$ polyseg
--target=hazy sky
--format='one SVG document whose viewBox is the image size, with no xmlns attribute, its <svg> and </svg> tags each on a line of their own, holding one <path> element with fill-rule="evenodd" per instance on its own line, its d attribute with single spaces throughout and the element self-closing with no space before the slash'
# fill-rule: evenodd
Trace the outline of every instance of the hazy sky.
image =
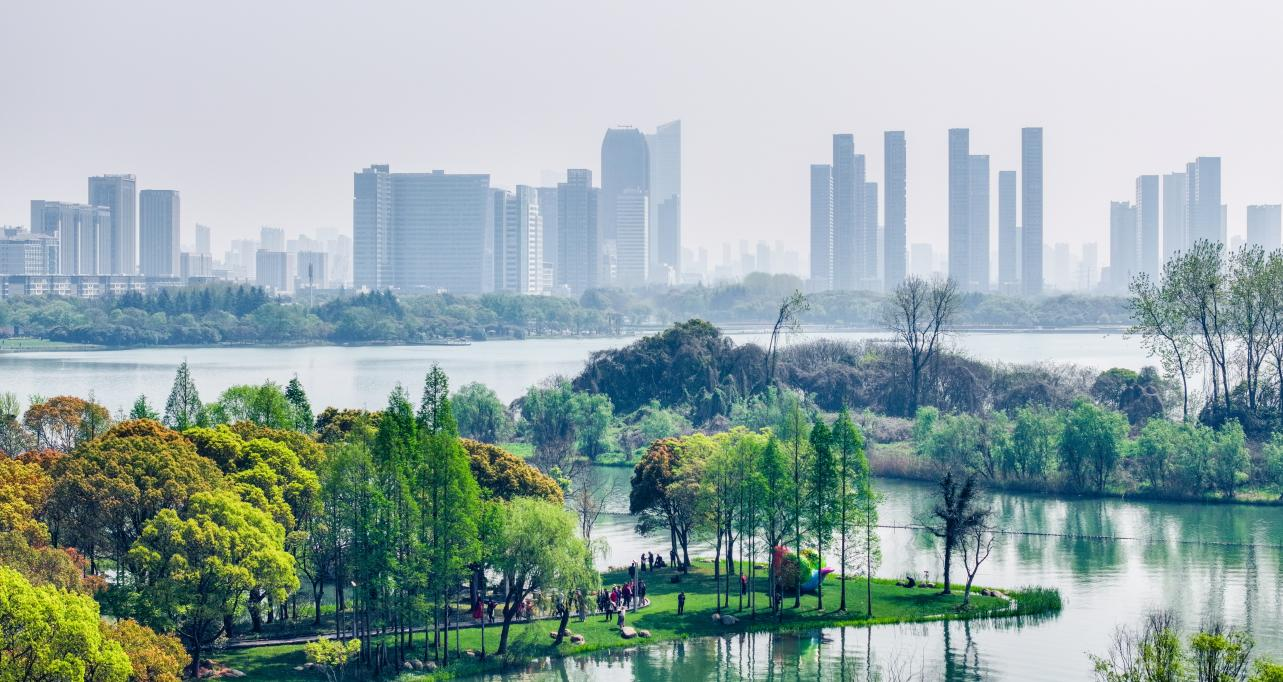
<svg viewBox="0 0 1283 682">
<path fill-rule="evenodd" d="M 990 153 L 993 173 L 1018 167 L 1020 126 L 1045 126 L 1047 242 L 1107 241 L 1109 200 L 1133 198 L 1135 175 L 1173 171 L 1195 155 L 1222 155 L 1231 234 L 1242 231 L 1245 204 L 1283 203 L 1282 2 L 992 1 L 669 2 L 171 2 L 158 2 L 8 2 L 0 10 L 0 224 L 27 224 L 32 198 L 84 201 L 88 174 L 134 172 L 141 188 L 180 189 L 186 244 L 197 221 L 214 227 L 216 251 L 232 238 L 256 236 L 259 225 L 283 226 L 290 235 L 324 226 L 351 232 L 352 172 L 371 163 L 391 163 L 393 170 L 491 172 L 494 185 L 533 184 L 570 166 L 598 169 L 601 137 L 608 126 L 630 123 L 646 130 L 675 117 L 684 121 L 684 245 L 709 247 L 716 260 L 722 241 L 785 239 L 806 254 L 808 164 L 828 161 L 832 132 L 854 132 L 858 151 L 869 155 L 870 179 L 882 179 L 882 130 L 905 129 L 908 143 L 909 241 L 943 244 L 946 216 L 946 129 L 971 127 L 972 153 Z"/>
</svg>

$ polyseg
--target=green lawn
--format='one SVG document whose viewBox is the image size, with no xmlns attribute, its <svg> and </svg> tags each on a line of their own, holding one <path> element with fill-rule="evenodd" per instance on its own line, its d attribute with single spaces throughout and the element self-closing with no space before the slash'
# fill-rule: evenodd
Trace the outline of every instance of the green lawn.
<svg viewBox="0 0 1283 682">
<path fill-rule="evenodd" d="M 681 638 L 772 629 L 795 630 L 837 625 L 865 625 L 930 620 L 940 618 L 965 618 L 1015 615 L 1004 600 L 972 594 L 972 608 L 964 612 L 956 611 L 962 600 L 960 595 L 943 596 L 933 589 L 895 587 L 893 581 L 875 580 L 873 588 L 874 618 L 865 619 L 865 582 L 860 579 L 847 580 L 847 613 L 836 612 L 839 601 L 839 580 L 832 575 L 825 584 L 825 612 L 817 611 L 815 595 L 803 596 L 801 608 L 794 609 L 792 597 L 785 599 L 783 616 L 779 623 L 768 613 L 766 594 L 758 594 L 758 612 L 755 618 L 745 598 L 745 607 L 740 611 L 737 585 L 733 592 L 729 613 L 741 620 L 733 626 L 724 626 L 712 620 L 716 599 L 711 563 L 699 561 L 677 586 L 668 582 L 671 570 L 643 573 L 652 605 L 627 616 L 627 624 L 651 632 L 651 638 L 623 640 L 612 621 L 606 623 L 600 614 L 582 623 L 572 616 L 570 630 L 585 637 L 584 645 L 564 644 L 554 649 L 547 633 L 556 629 L 555 621 L 514 624 L 510 636 L 510 655 L 525 658 L 553 655 L 565 656 L 611 647 L 625 647 Z M 302 644 L 280 646 L 230 650 L 214 655 L 220 662 L 247 673 L 247 679 L 295 681 L 324 679 L 320 674 L 293 670 L 305 661 Z M 1042 592 L 1025 603 L 1020 592 L 1008 592 L 1022 602 L 1021 614 L 1058 610 L 1059 599 Z M 481 650 L 481 632 L 477 629 L 465 629 L 461 636 L 462 649 Z M 498 643 L 499 626 L 486 627 L 486 650 L 492 652 Z M 475 672 L 480 664 L 467 658 L 462 666 L 450 665 L 449 673 Z M 603 576 L 606 585 L 621 583 L 627 579 L 626 572 L 612 572 Z M 686 613 L 677 616 L 677 593 L 684 589 L 687 593 Z M 416 644 L 422 647 L 422 634 L 417 634 Z M 487 665 L 500 665 L 493 658 Z"/>
</svg>

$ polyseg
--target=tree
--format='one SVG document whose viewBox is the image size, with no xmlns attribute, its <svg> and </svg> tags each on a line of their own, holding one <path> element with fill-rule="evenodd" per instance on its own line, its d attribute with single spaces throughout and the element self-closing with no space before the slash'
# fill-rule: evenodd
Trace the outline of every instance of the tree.
<svg viewBox="0 0 1283 682">
<path fill-rule="evenodd" d="M 108 639 L 119 643 L 127 654 L 132 671 L 129 679 L 133 682 L 182 682 L 186 653 L 180 641 L 172 635 L 161 634 L 131 619 L 121 619 L 110 623 L 102 623 L 104 634 Z"/>
<path fill-rule="evenodd" d="M 583 541 L 576 537 L 573 518 L 561 508 L 543 501 L 527 498 L 517 498 L 505 504 L 495 566 L 504 577 L 505 585 L 503 622 L 497 654 L 506 653 L 510 626 L 519 606 L 530 595 L 539 590 L 559 590 L 567 594 L 576 589 L 586 592 L 595 588 L 600 577 L 592 567 L 591 556 Z"/>
<path fill-rule="evenodd" d="M 485 497 L 507 500 L 517 497 L 538 497 L 555 504 L 562 504 L 564 497 L 563 490 L 556 480 L 513 454 L 494 445 L 462 437 L 460 441 L 469 458 L 471 471 Z M 591 467 L 576 467 L 571 470 L 591 469 Z"/>
<path fill-rule="evenodd" d="M 57 396 L 31 406 L 23 416 L 24 425 L 35 435 L 37 447 L 53 449 L 63 452 L 70 452 L 81 444 L 102 434 L 110 425 L 110 417 L 106 408 L 93 402 L 72 396 Z"/>
<path fill-rule="evenodd" d="M 1174 304 L 1180 316 L 1193 329 L 1193 337 L 1208 361 L 1212 382 L 1211 408 L 1213 417 L 1218 419 L 1228 417 L 1231 409 L 1229 375 L 1230 349 L 1230 327 L 1228 297 L 1229 289 L 1225 268 L 1224 245 L 1218 241 L 1198 240 L 1188 251 L 1176 254 L 1170 261 L 1164 273 L 1174 297 Z"/>
<path fill-rule="evenodd" d="M 974 475 L 968 475 L 960 487 L 952 473 L 947 471 L 940 482 L 940 497 L 931 512 L 931 519 L 925 524 L 930 532 L 944 541 L 943 576 L 943 594 L 951 594 L 950 569 L 953 555 L 965 535 L 986 524 L 991 511 L 986 507 L 981 507 L 977 499 L 979 492 L 976 486 Z"/>
<path fill-rule="evenodd" d="M 536 462 L 545 470 L 561 465 L 572 455 L 578 436 L 577 408 L 569 382 L 561 378 L 556 378 L 540 387 L 529 387 L 522 403 L 521 412 L 524 427 L 536 451 Z"/>
<path fill-rule="evenodd" d="M 903 344 L 908 357 L 910 382 L 909 400 L 906 413 L 912 415 L 918 411 L 923 371 L 936 356 L 944 337 L 949 333 L 959 305 L 959 299 L 956 281 L 948 279 L 929 282 L 916 276 L 910 276 L 900 283 L 890 297 L 883 311 L 884 324 Z"/>
<path fill-rule="evenodd" d="M 1162 278 L 1157 282 L 1153 281 L 1147 273 L 1138 274 L 1130 284 L 1131 296 L 1130 301 L 1133 323 L 1128 333 L 1140 336 L 1142 343 L 1151 355 L 1157 355 L 1165 371 L 1180 377 L 1182 394 L 1182 420 L 1189 420 L 1189 379 L 1190 363 L 1195 352 L 1187 327 L 1186 321 L 1180 309 L 1174 287 L 1173 260 L 1168 260 L 1164 265 Z"/>
<path fill-rule="evenodd" d="M 580 535 L 592 549 L 592 530 L 597 520 L 610 501 L 619 493 L 615 478 L 603 476 L 598 467 L 585 462 L 572 467 L 571 477 L 572 485 L 569 495 L 569 505 L 578 517 Z"/>
<path fill-rule="evenodd" d="M 130 661 L 120 643 L 104 636 L 100 624 L 99 607 L 90 596 L 62 591 L 50 586 L 33 586 L 13 568 L 0 566 L 0 652 L 0 678 L 7 680 L 58 680 L 94 682 L 124 682 L 130 675 Z"/>
<path fill-rule="evenodd" d="M 224 630 L 224 618 L 234 612 L 237 602 L 255 588 L 264 590 L 278 601 L 299 587 L 294 558 L 284 550 L 285 530 L 266 513 L 249 505 L 229 490 L 194 493 L 181 515 L 173 509 L 163 509 L 148 522 L 129 553 L 140 620 L 178 634 L 191 656 L 189 674 L 196 675 L 203 652 Z"/>
<path fill-rule="evenodd" d="M 799 315 L 809 309 L 810 304 L 800 290 L 796 290 L 780 304 L 776 320 L 773 326 L 767 351 L 767 385 L 774 383 L 776 365 L 779 351 L 781 334 L 787 331 L 795 331 L 800 329 L 801 325 Z"/>
<path fill-rule="evenodd" d="M 292 429 L 304 433 L 312 433 L 314 425 L 312 409 L 305 392 L 297 376 L 295 374 L 288 383 L 284 393 L 285 398 L 290 408 L 290 414 L 292 421 Z"/>
<path fill-rule="evenodd" d="M 1108 657 L 1091 656 L 1097 677 L 1103 682 L 1181 682 L 1187 679 L 1188 669 L 1180 637 L 1176 629 L 1174 618 L 1168 613 L 1159 612 L 1149 614 L 1140 630 L 1120 627 L 1115 634 Z"/>
<path fill-rule="evenodd" d="M 326 638 L 306 643 L 305 652 L 308 661 L 323 668 L 329 682 L 340 682 L 343 678 L 344 672 L 348 663 L 361 651 L 361 640 L 355 638 L 344 641 Z"/>
<path fill-rule="evenodd" d="M 148 404 L 145 394 L 140 394 L 133 404 L 129 414 L 129 419 L 149 419 L 155 421 L 160 421 L 160 415 Z"/>
<path fill-rule="evenodd" d="M 860 553 L 865 562 L 866 602 L 866 617 L 872 617 L 872 582 L 874 567 L 880 560 L 879 540 L 874 530 L 877 523 L 877 507 L 879 496 L 874 489 L 862 432 L 852 421 L 848 410 L 843 407 L 833 428 L 833 442 L 838 454 L 839 488 L 838 494 L 840 547 L 841 595 L 839 610 L 846 611 L 846 582 L 848 575 L 848 560 L 854 545 L 850 544 L 852 532 L 858 528 L 863 536 L 863 547 Z"/>
<path fill-rule="evenodd" d="M 593 394 L 585 392 L 576 392 L 573 399 L 575 428 L 578 434 L 577 443 L 579 453 L 594 461 L 610 447 L 607 436 L 608 430 L 613 418 L 613 410 L 609 397 L 601 394 Z"/>
<path fill-rule="evenodd" d="M 1122 455 L 1128 427 L 1126 418 L 1119 413 L 1098 406 L 1081 398 L 1067 414 L 1061 440 L 1061 460 L 1075 483 L 1081 486 L 1086 483 L 1089 471 L 1091 482 L 1097 491 L 1103 491 Z"/>
<path fill-rule="evenodd" d="M 971 591 L 975 576 L 982 565 L 991 554 L 997 535 L 996 531 L 985 522 L 974 526 L 960 536 L 958 548 L 963 558 L 963 563 L 967 578 L 964 591 L 964 599 L 959 609 L 969 608 Z"/>
<path fill-rule="evenodd" d="M 761 505 L 762 511 L 761 528 L 764 534 L 764 539 L 768 552 L 784 545 L 788 533 L 789 505 L 793 498 L 787 460 L 775 435 L 771 434 L 760 456 L 756 469 L 762 479 L 763 484 Z M 775 591 L 781 588 L 779 584 L 780 578 L 775 572 L 775 562 L 771 560 L 768 564 L 769 570 L 768 579 L 772 595 L 771 604 L 772 612 L 777 611 L 773 596 Z"/>
<path fill-rule="evenodd" d="M 1213 447 L 1208 454 L 1211 466 L 1211 474 L 1210 487 L 1229 499 L 1233 499 L 1236 489 L 1248 481 L 1251 463 L 1242 426 L 1237 420 L 1228 421 L 1217 431 Z"/>
<path fill-rule="evenodd" d="M 1251 653 L 1254 646 L 1251 636 L 1244 630 L 1228 627 L 1218 622 L 1212 624 L 1193 636 L 1190 641 L 1193 667 L 1199 682 L 1232 682 L 1245 679 L 1248 673 Z"/>
<path fill-rule="evenodd" d="M 631 482 L 629 501 L 630 514 L 638 515 L 637 530 L 644 535 L 663 525 L 669 529 L 672 552 L 677 553 L 680 548 L 682 571 L 689 569 L 689 544 L 690 534 L 698 519 L 699 507 L 699 489 L 702 478 L 701 464 L 692 457 L 686 457 L 680 439 L 662 439 L 651 444 L 646 453 L 635 467 Z"/>
<path fill-rule="evenodd" d="M 815 543 L 818 561 L 817 568 L 824 569 L 825 541 L 831 537 L 839 524 L 835 513 L 841 488 L 839 484 L 839 470 L 833 452 L 833 433 L 817 415 L 812 425 L 809 439 L 812 452 L 808 485 L 807 525 Z M 822 580 L 817 587 L 817 610 L 823 610 L 823 599 Z"/>
<path fill-rule="evenodd" d="M 1005 476 L 1021 480 L 1043 480 L 1054 468 L 1063 425 L 1059 415 L 1048 409 L 1040 407 L 1026 407 L 1017 411 L 1009 443 L 1003 452 L 1002 471 Z M 1160 419 L 1149 423 L 1168 423 Z"/>
<path fill-rule="evenodd" d="M 292 408 L 280 386 L 274 382 L 268 381 L 259 386 L 247 385 L 230 386 L 209 409 L 209 415 L 212 422 L 230 424 L 243 421 L 278 429 L 294 429 L 295 423 Z"/>
<path fill-rule="evenodd" d="M 463 385 L 453 396 L 451 400 L 454 413 L 459 426 L 460 433 L 463 437 L 486 443 L 501 443 L 511 438 L 514 427 L 512 419 L 494 391 L 481 383 L 475 382 Z"/>
<path fill-rule="evenodd" d="M 178 367 L 165 410 L 164 423 L 171 428 L 182 431 L 198 423 L 203 407 L 200 397 L 186 361 L 184 360 Z"/>
</svg>

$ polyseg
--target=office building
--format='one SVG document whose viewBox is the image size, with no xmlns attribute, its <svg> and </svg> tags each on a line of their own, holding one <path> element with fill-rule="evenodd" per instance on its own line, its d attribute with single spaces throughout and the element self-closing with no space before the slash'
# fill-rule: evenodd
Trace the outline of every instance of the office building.
<svg viewBox="0 0 1283 682">
<path fill-rule="evenodd" d="M 110 274 L 135 274 L 137 270 L 137 218 L 136 214 L 137 200 L 135 175 L 104 175 L 88 178 L 88 205 L 107 207 L 111 212 L 109 263 Z"/>
<path fill-rule="evenodd" d="M 1021 291 L 1028 296 L 1041 295 L 1043 286 L 1043 247 L 1044 225 L 1043 200 L 1044 196 L 1043 177 L 1043 129 L 1039 127 L 1025 127 L 1021 133 L 1021 154 L 1022 158 L 1021 177 L 1022 184 L 1020 237 L 1021 245 Z"/>
<path fill-rule="evenodd" d="M 1116 293 L 1126 292 L 1132 277 L 1140 272 L 1141 261 L 1139 252 L 1140 240 L 1137 215 L 1137 208 L 1133 203 L 1115 201 L 1110 204 L 1110 288 Z"/>
<path fill-rule="evenodd" d="M 428 173 L 391 173 L 388 165 L 373 165 L 354 175 L 353 235 L 354 247 L 353 267 L 356 286 L 362 288 L 395 288 L 406 291 L 447 291 L 455 293 L 479 293 L 493 289 L 493 227 L 491 218 L 489 175 L 448 174 L 438 169 Z"/>
<path fill-rule="evenodd" d="M 139 194 L 139 226 L 140 270 L 143 275 L 155 277 L 176 276 L 180 274 L 180 196 L 177 190 L 142 190 Z"/>
<path fill-rule="evenodd" d="M 33 200 L 31 204 L 31 231 L 37 234 L 52 236 L 58 240 L 58 268 L 55 274 L 66 275 L 100 275 L 111 274 L 111 210 L 106 207 L 55 201 Z"/>
<path fill-rule="evenodd" d="M 626 213 L 633 224 L 629 226 L 635 229 L 637 220 L 633 215 L 638 194 L 645 204 L 643 211 L 649 213 L 648 198 L 650 174 L 649 149 L 645 135 L 634 127 L 610 128 L 604 136 L 601 148 L 601 184 L 599 206 L 599 227 L 605 251 L 612 251 L 617 240 L 621 215 Z M 624 194 L 630 195 L 623 207 L 618 206 Z M 645 240 L 649 249 L 649 234 Z"/>
<path fill-rule="evenodd" d="M 544 293 L 542 220 L 538 198 L 539 194 L 535 188 L 519 185 L 513 193 L 502 190 L 492 190 L 494 197 L 494 210 L 498 229 L 495 236 L 495 290 L 526 294 L 539 294 Z"/>
<path fill-rule="evenodd" d="M 883 280 L 884 290 L 891 291 L 902 282 L 906 275 L 907 239 L 907 221 L 906 142 L 904 131 L 886 131 L 884 135 L 884 162 L 883 201 L 882 208 L 884 217 L 883 238 Z"/>
<path fill-rule="evenodd" d="M 261 249 L 268 251 L 286 251 L 286 243 L 284 229 L 265 226 L 260 227 L 260 239 L 259 241 Z"/>
<path fill-rule="evenodd" d="M 949 129 L 948 137 L 948 276 L 954 280 L 961 289 L 968 290 L 972 284 L 970 246 L 971 233 L 970 226 L 970 180 L 971 172 L 969 148 L 969 129 Z"/>
<path fill-rule="evenodd" d="M 985 292 L 989 290 L 990 276 L 990 200 L 989 155 L 969 155 L 968 197 L 969 207 L 969 234 L 968 239 L 970 283 L 967 287 L 970 291 Z"/>
<path fill-rule="evenodd" d="M 598 210 L 598 190 L 592 186 L 592 171 L 585 169 L 568 169 L 566 182 L 558 184 L 558 266 L 555 270 L 555 284 L 569 288 L 572 293 L 582 294 L 585 290 L 599 286 L 599 269 L 602 262 L 602 253 L 599 246 Z"/>
<path fill-rule="evenodd" d="M 542 223 L 543 260 L 546 268 L 550 270 L 550 276 L 545 279 L 545 284 L 551 287 L 556 280 L 556 272 L 559 267 L 558 263 L 560 250 L 558 239 L 559 218 L 558 213 L 558 188 L 554 185 L 537 189 L 539 211 Z"/>
<path fill-rule="evenodd" d="M 268 288 L 276 292 L 283 292 L 287 291 L 290 280 L 289 260 L 288 255 L 285 251 L 271 251 L 260 248 L 256 253 L 256 266 L 255 281 L 256 285 Z"/>
<path fill-rule="evenodd" d="M 1247 243 L 1259 246 L 1268 252 L 1280 249 L 1283 236 L 1283 205 L 1274 204 L 1270 205 L 1249 205 L 1246 209 L 1246 239 Z"/>
<path fill-rule="evenodd" d="M 212 254 L 212 231 L 210 227 L 197 223 L 195 227 L 195 252 L 202 254 Z"/>
<path fill-rule="evenodd" d="M 853 134 L 835 134 L 832 139 L 833 153 L 832 165 L 833 201 L 833 239 L 831 281 L 832 289 L 853 290 L 859 288 L 864 273 L 859 249 L 864 242 L 862 237 L 865 227 L 863 212 L 864 187 L 865 177 L 863 155 L 855 155 Z"/>
<path fill-rule="evenodd" d="M 823 291 L 833 288 L 832 274 L 833 268 L 833 193 L 832 166 L 828 164 L 811 164 L 810 169 L 810 268 L 811 287 L 815 291 Z"/>
<path fill-rule="evenodd" d="M 680 277 L 681 262 L 681 121 L 673 121 L 659 126 L 655 133 L 646 135 L 649 158 L 649 219 L 652 256 L 650 266 L 657 273 L 669 271 Z"/>
<path fill-rule="evenodd" d="M 998 171 L 998 288 L 1003 293 L 1009 294 L 1018 292 L 1019 274 L 1019 253 L 1017 215 L 1017 172 L 1012 170 Z"/>
<path fill-rule="evenodd" d="M 880 264 L 881 259 L 879 213 L 879 186 L 877 182 L 863 182 L 862 211 L 863 225 L 860 233 L 859 256 L 860 289 L 871 291 L 881 290 Z"/>
<path fill-rule="evenodd" d="M 1195 161 L 1187 165 L 1187 179 L 1189 212 L 1188 234 L 1191 246 L 1200 240 L 1225 242 L 1225 234 L 1223 226 L 1221 195 L 1221 157 L 1198 157 Z"/>
<path fill-rule="evenodd" d="M 1142 175 L 1136 178 L 1135 205 L 1138 227 L 1139 246 L 1138 257 L 1138 271 L 1146 273 L 1153 277 L 1159 274 L 1161 249 L 1160 238 L 1160 177 L 1156 175 Z"/>
<path fill-rule="evenodd" d="M 7 227 L 0 231 L 0 275 L 44 275 L 57 274 L 59 267 L 58 240 L 55 236 L 35 233 L 17 228 Z"/>
<path fill-rule="evenodd" d="M 648 203 L 646 192 L 639 188 L 632 188 L 614 196 L 614 220 L 616 233 L 615 246 L 615 280 L 621 287 L 640 287 L 646 285 L 650 278 Z"/>
<path fill-rule="evenodd" d="M 213 260 L 210 254 L 195 252 L 181 252 L 180 257 L 180 276 L 183 281 L 187 281 L 191 279 L 204 279 L 213 277 Z"/>
<path fill-rule="evenodd" d="M 1164 174 L 1162 184 L 1163 258 L 1164 262 L 1188 248 L 1187 210 L 1188 204 L 1188 179 L 1185 173 Z"/>
</svg>

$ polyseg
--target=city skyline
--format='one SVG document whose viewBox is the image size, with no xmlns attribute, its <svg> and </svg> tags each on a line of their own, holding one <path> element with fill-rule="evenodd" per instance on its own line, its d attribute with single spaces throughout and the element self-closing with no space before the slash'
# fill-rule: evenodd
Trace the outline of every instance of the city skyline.
<svg viewBox="0 0 1283 682">
<path fill-rule="evenodd" d="M 0 224 L 22 224 L 31 197 L 84 200 L 84 177 L 131 172 L 142 186 L 182 190 L 185 243 L 197 221 L 215 228 L 215 253 L 269 223 L 295 234 L 328 227 L 349 231 L 348 173 L 375 160 L 401 168 L 444 168 L 457 173 L 490 173 L 493 186 L 542 185 L 543 172 L 586 167 L 598 177 L 600 131 L 627 122 L 643 129 L 680 117 L 684 127 L 683 242 L 712 251 L 728 239 L 774 240 L 806 229 L 809 185 L 799 169 L 827 156 L 829 131 L 852 131 L 858 149 L 875 149 L 883 130 L 904 130 L 908 138 L 909 242 L 944 243 L 946 211 L 943 130 L 970 126 L 972 147 L 990 155 L 992 168 L 1019 168 L 1019 141 L 1009 131 L 1029 125 L 1046 128 L 1046 243 L 1106 242 L 1109 201 L 1121 198 L 1137 170 L 1174 168 L 1196 156 L 1222 156 L 1231 235 L 1244 232 L 1243 207 L 1283 200 L 1283 168 L 1275 163 L 1283 137 L 1272 123 L 1278 98 L 1260 84 L 1283 74 L 1261 37 L 1283 12 L 1278 7 L 1233 5 L 1208 14 L 1191 3 L 1171 3 L 1160 13 L 1106 3 L 1033 11 L 997 3 L 931 4 L 931 23 L 909 7 L 853 8 L 830 2 L 776 18 L 747 7 L 726 17 L 705 8 L 678 7 L 693 36 L 730 21 L 722 59 L 683 49 L 639 59 L 633 46 L 663 33 L 662 6 L 643 10 L 572 3 L 574 21 L 562 27 L 540 8 L 504 4 L 496 31 L 444 30 L 478 26 L 494 17 L 480 8 L 388 6 L 386 22 L 357 37 L 345 33 L 350 17 L 343 8 L 283 5 L 261 9 L 262 23 L 232 21 L 233 12 L 151 5 L 112 11 L 92 5 L 13 7 L 0 33 L 0 55 L 21 66 L 0 74 L 0 90 L 48 95 L 0 113 L 0 146 L 7 151 L 0 175 Z M 561 40 L 595 56 L 576 63 L 601 90 L 531 83 L 519 87 L 531 113 L 517 120 L 474 83 L 482 74 L 530 55 L 537 64 L 560 66 L 540 45 Z M 82 65 L 107 45 L 124 64 L 161 50 L 171 57 L 138 75 L 144 95 L 168 82 L 194 105 L 139 106 L 119 89 L 84 78 Z M 1138 79 L 1120 77 L 1194 33 L 1218 36 L 1193 70 Z M 383 124 L 371 127 L 359 101 L 414 74 L 420 87 L 388 99 Z M 37 65 L 22 56 L 36 51 L 35 38 L 20 27 L 53 23 L 67 36 L 64 47 Z M 828 35 L 851 24 L 913 27 L 867 38 L 842 51 Z M 448 74 L 418 67 L 448 53 L 484 53 L 480 64 L 462 63 Z M 814 49 L 757 54 L 758 37 L 765 33 Z M 233 79 L 248 64 L 292 87 L 260 87 Z M 1127 119 L 1079 105 L 1094 98 L 1128 106 Z M 945 56 L 966 40 L 968 79 Z M 286 50 L 273 27 L 289 20 L 298 30 Z M 1214 111 L 1235 111 L 1233 125 L 1208 127 Z M 1086 41 L 1095 47 L 1089 60 L 1062 60 Z M 214 111 L 205 104 L 241 97 L 248 106 Z M 869 176 L 884 177 L 882 154 L 867 158 Z M 819 76 L 798 76 L 817 57 L 828 65 Z M 1203 83 L 1199 99 L 1179 95 L 1185 82 Z M 68 151 L 55 160 L 45 152 L 55 138 Z M 235 54 L 214 48 L 231 40 L 244 47 Z M 841 72 L 843 88 L 817 86 Z M 1145 25 L 1140 35 L 1118 30 L 1123 25 Z M 1110 22 L 1091 21 L 1094 9 L 1112 16 Z M 879 54 L 914 55 L 905 59 L 877 60 Z M 77 100 L 102 104 L 96 107 L 71 106 Z M 409 41 L 427 29 L 431 39 Z M 370 70 L 376 58 L 387 73 Z"/>
</svg>

